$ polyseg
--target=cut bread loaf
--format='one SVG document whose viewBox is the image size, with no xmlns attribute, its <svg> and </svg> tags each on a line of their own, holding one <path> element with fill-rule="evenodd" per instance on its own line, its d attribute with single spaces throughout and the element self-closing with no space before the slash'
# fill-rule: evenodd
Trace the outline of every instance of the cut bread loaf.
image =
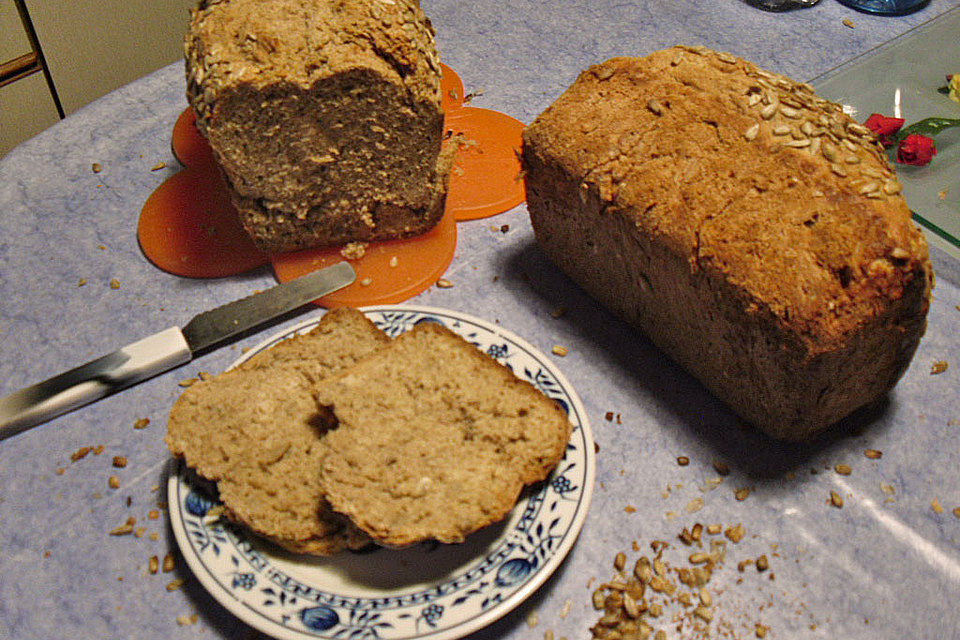
<svg viewBox="0 0 960 640">
<path fill-rule="evenodd" d="M 561 269 L 604 305 L 636 326 L 742 416 L 778 439 L 804 440 L 856 410 L 885 396 L 905 371 L 924 331 L 933 278 L 924 239 L 913 225 L 895 176 L 873 134 L 843 113 L 841 107 L 816 96 L 811 88 L 732 56 L 695 47 L 676 47 L 641 58 L 616 58 L 587 69 L 522 135 L 528 209 L 538 244 Z"/>
<path fill-rule="evenodd" d="M 571 427 L 563 410 L 533 387 L 456 334 L 434 323 L 423 323 L 396 338 L 392 343 L 347 370 L 324 379 L 315 387 L 318 404 L 335 415 L 339 425 L 325 436 L 328 453 L 321 466 L 321 483 L 329 503 L 381 545 L 397 547 L 428 539 L 459 543 L 467 534 L 504 518 L 516 502 L 523 486 L 544 479 L 564 455 Z"/>
<path fill-rule="evenodd" d="M 216 481 L 227 515 L 256 532 L 293 551 L 325 554 L 366 545 L 371 540 L 342 517 L 328 510 L 319 483 L 318 470 L 325 451 L 323 433 L 329 425 L 323 421 L 312 395 L 313 385 L 383 347 L 390 340 L 361 313 L 351 309 L 337 309 L 325 314 L 316 328 L 305 334 L 283 341 L 216 377 L 190 386 L 181 394 L 170 413 L 166 443 L 173 454 L 181 457 L 203 477 Z"/>
<path fill-rule="evenodd" d="M 208 140 L 230 188 L 244 227 L 261 250 L 271 253 L 316 246 L 410 236 L 430 230 L 442 216 L 453 147 L 441 154 L 443 119 L 440 98 L 440 66 L 431 25 L 415 0 L 369 2 L 358 0 L 202 0 L 194 11 L 185 43 L 187 96 L 196 116 L 198 129 Z"/>
</svg>

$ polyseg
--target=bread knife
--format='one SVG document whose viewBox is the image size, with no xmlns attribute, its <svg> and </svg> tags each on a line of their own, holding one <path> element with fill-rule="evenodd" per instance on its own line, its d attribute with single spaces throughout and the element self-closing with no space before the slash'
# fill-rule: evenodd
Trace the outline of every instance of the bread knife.
<svg viewBox="0 0 960 640">
<path fill-rule="evenodd" d="M 0 440 L 159 374 L 189 362 L 197 354 L 218 346 L 229 339 L 289 312 L 352 283 L 357 275 L 348 263 L 342 262 L 199 314 L 181 328 L 174 326 L 42 382 L 20 390 L 0 400 Z"/>
</svg>

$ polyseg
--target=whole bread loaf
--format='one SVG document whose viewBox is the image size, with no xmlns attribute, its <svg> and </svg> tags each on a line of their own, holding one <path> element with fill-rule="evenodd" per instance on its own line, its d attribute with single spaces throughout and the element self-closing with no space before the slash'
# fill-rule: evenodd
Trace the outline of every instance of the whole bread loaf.
<svg viewBox="0 0 960 640">
<path fill-rule="evenodd" d="M 325 378 L 315 387 L 318 404 L 335 415 L 338 425 L 324 436 L 328 453 L 321 466 L 321 485 L 332 508 L 345 515 L 376 542 L 396 548 L 425 540 L 460 542 L 473 531 L 503 519 L 514 506 L 524 485 L 543 480 L 563 457 L 572 427 L 560 406 L 492 358 L 446 328 L 433 323 L 421 324 L 394 339 L 391 344 L 338 374 Z"/>
<path fill-rule="evenodd" d="M 453 147 L 441 154 L 443 119 L 440 103 L 440 67 L 431 25 L 415 0 L 368 1 L 362 0 L 202 0 L 194 11 L 185 42 L 187 96 L 196 116 L 198 129 L 208 140 L 230 188 L 243 225 L 261 250 L 272 253 L 302 248 L 417 235 L 431 229 L 442 216 Z"/>
<path fill-rule="evenodd" d="M 777 438 L 804 440 L 856 410 L 883 397 L 904 373 L 924 331 L 933 277 L 924 239 L 912 223 L 898 183 L 874 135 L 806 86 L 732 56 L 698 47 L 676 47 L 641 58 L 615 58 L 588 69 L 523 132 L 523 156 L 529 213 L 538 243 L 560 268 L 604 305 L 637 327 L 743 417 Z"/>
<path fill-rule="evenodd" d="M 314 330 L 281 342 L 216 377 L 193 384 L 180 395 L 169 416 L 166 442 L 173 455 L 180 456 L 201 476 L 215 481 L 228 516 L 292 551 L 325 555 L 347 548 L 357 549 L 370 543 L 370 539 L 342 516 L 332 512 L 324 499 L 317 474 L 325 453 L 323 435 L 331 423 L 325 422 L 313 398 L 313 386 L 326 377 L 348 367 L 388 343 L 390 339 L 357 310 L 343 308 L 327 312 Z"/>
</svg>

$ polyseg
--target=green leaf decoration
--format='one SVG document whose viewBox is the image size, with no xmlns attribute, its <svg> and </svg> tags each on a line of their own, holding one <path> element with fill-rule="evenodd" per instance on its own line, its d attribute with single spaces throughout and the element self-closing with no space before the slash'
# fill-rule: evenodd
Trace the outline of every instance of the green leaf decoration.
<svg viewBox="0 0 960 640">
<path fill-rule="evenodd" d="M 960 118 L 955 118 L 929 117 L 903 128 L 897 133 L 896 138 L 897 142 L 912 134 L 918 134 L 927 136 L 932 138 L 944 130 L 953 127 L 960 126 Z"/>
</svg>

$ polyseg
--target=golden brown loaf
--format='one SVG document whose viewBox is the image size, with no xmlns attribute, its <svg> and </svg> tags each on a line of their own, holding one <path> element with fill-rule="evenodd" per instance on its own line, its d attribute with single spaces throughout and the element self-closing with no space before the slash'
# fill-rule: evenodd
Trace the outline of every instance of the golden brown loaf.
<svg viewBox="0 0 960 640">
<path fill-rule="evenodd" d="M 325 377 L 346 368 L 390 341 L 385 335 L 357 310 L 341 309 L 328 312 L 313 331 L 284 341 L 210 380 L 201 381 L 183 391 L 170 413 L 166 443 L 173 454 L 181 457 L 203 477 L 216 481 L 227 515 L 292 551 L 327 554 L 346 548 L 358 548 L 369 544 L 371 540 L 342 517 L 329 510 L 319 485 L 318 469 L 325 453 L 323 434 L 329 425 L 322 421 L 312 394 L 313 385 Z"/>
<path fill-rule="evenodd" d="M 197 117 L 198 128 L 209 141 L 229 185 L 244 226 L 261 250 L 272 253 L 307 247 L 415 235 L 431 229 L 442 216 L 452 150 L 441 155 L 442 115 L 440 103 L 440 67 L 430 23 L 415 0 L 369 2 L 362 0 L 202 0 L 194 11 L 185 43 L 187 95 Z"/>
<path fill-rule="evenodd" d="M 884 396 L 905 371 L 924 331 L 933 277 L 923 237 L 913 225 L 895 176 L 873 134 L 806 86 L 737 58 L 698 47 L 676 47 L 641 58 L 616 58 L 587 69 L 523 134 L 528 209 L 537 239 L 550 258 L 604 305 L 635 325 L 747 420 L 778 438 L 805 439 L 859 408 Z"/>
<path fill-rule="evenodd" d="M 502 519 L 514 507 L 523 486 L 544 479 L 564 455 L 571 428 L 563 409 L 528 383 L 448 329 L 426 322 L 397 337 L 390 345 L 344 371 L 319 382 L 316 392 L 318 403 L 334 413 L 339 425 L 325 436 L 328 453 L 322 464 L 321 483 L 332 508 L 346 516 L 378 543 L 388 546 L 402 546 L 429 539 L 458 543 L 471 532 Z"/>
</svg>

